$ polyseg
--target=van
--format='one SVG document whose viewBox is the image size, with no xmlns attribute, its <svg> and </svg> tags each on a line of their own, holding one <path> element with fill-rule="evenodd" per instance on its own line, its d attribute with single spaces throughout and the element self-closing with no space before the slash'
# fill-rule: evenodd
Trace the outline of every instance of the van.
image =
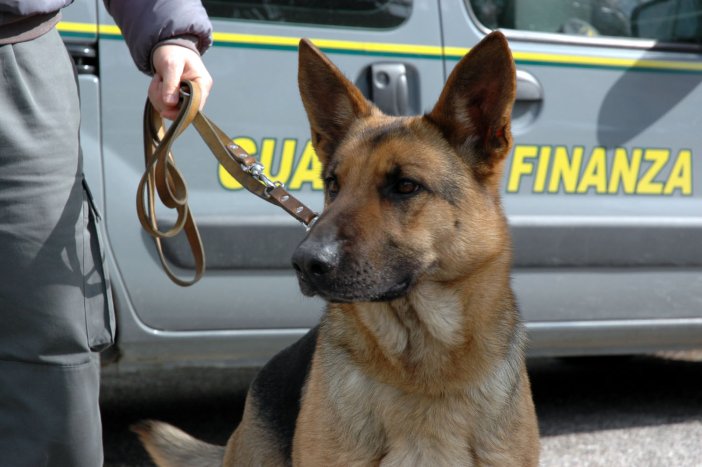
<svg viewBox="0 0 702 467">
<path fill-rule="evenodd" d="M 298 38 L 309 37 L 383 110 L 396 115 L 428 112 L 457 60 L 492 29 L 501 29 L 508 37 L 517 67 L 517 99 L 513 111 L 514 146 L 505 172 L 503 198 L 514 240 L 514 286 L 530 337 L 529 353 L 532 357 L 635 353 L 702 346 L 702 162 L 702 101 L 701 8 L 697 3 L 671 0 L 273 0 L 258 2 L 233 0 L 203 0 L 214 25 L 214 45 L 203 57 L 215 82 L 205 113 L 267 168 L 267 173 L 315 210 L 322 208 L 322 182 L 296 85 Z M 209 268 L 201 281 L 188 289 L 173 285 L 162 271 L 151 239 L 143 232 L 135 213 L 136 187 L 144 167 L 141 117 L 149 78 L 136 71 L 119 30 L 99 0 L 76 0 L 58 26 L 79 70 L 83 115 L 81 133 L 86 175 L 100 208 L 118 321 L 117 345 L 105 358 L 121 366 L 158 365 L 258 364 L 317 324 L 323 305 L 319 300 L 301 296 L 290 262 L 291 252 L 306 232 L 283 212 L 244 191 L 218 164 L 192 130 L 175 145 L 175 158 L 189 185 L 191 207 L 203 238 Z M 165 256 L 185 278 L 195 267 L 184 238 L 165 243 Z"/>
</svg>

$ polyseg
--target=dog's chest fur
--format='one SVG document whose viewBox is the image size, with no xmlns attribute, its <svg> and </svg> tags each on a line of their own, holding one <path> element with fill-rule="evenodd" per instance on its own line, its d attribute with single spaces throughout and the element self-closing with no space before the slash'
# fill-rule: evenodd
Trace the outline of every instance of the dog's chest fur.
<svg viewBox="0 0 702 467">
<path fill-rule="evenodd" d="M 349 433 L 345 440 L 358 440 L 357 444 L 344 447 L 349 450 L 349 457 L 357 459 L 361 464 L 368 465 L 367 461 L 371 459 L 382 459 L 381 465 L 457 465 L 472 465 L 472 455 L 468 438 L 469 422 L 464 415 L 471 412 L 468 401 L 456 397 L 430 398 L 405 393 L 387 385 L 371 379 L 353 367 L 346 367 L 338 373 L 330 388 L 331 401 L 335 415 Z"/>
<path fill-rule="evenodd" d="M 472 446 L 489 431 L 500 432 L 499 428 L 485 425 L 509 402 L 519 378 L 519 370 L 506 364 L 496 372 L 486 372 L 487 377 L 469 384 L 437 380 L 446 376 L 441 373 L 453 351 L 464 344 L 465 313 L 460 298 L 449 291 L 433 284 L 423 284 L 406 299 L 392 303 L 356 305 L 357 318 L 377 347 L 366 354 L 326 349 L 319 363 L 328 394 L 326 409 L 337 427 L 343 427 L 344 435 L 338 437 L 348 444 L 343 447 L 345 463 L 365 465 L 375 461 L 384 466 L 403 465 L 474 465 L 485 453 L 477 452 Z M 369 361 L 360 359 L 384 359 L 383 365 L 390 366 L 383 373 L 404 375 L 405 381 L 380 380 L 377 375 L 368 374 Z M 447 389 L 428 394 L 423 388 L 427 386 Z M 412 387 L 412 378 L 416 378 L 416 387 Z M 327 331 L 335 333 L 332 324 Z M 459 375 L 453 375 L 453 379 L 460 381 Z"/>
</svg>

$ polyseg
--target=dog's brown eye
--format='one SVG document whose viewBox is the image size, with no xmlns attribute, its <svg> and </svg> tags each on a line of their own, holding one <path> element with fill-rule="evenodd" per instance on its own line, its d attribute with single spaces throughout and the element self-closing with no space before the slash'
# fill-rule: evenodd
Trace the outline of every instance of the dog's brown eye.
<svg viewBox="0 0 702 467">
<path fill-rule="evenodd" d="M 333 198 L 338 194 L 339 190 L 339 184 L 335 177 L 330 177 L 325 180 L 325 181 L 327 188 L 328 197 Z"/>
<path fill-rule="evenodd" d="M 403 195 L 408 195 L 416 192 L 420 189 L 420 185 L 412 180 L 406 179 L 401 179 L 396 183 L 394 188 L 396 193 Z"/>
</svg>

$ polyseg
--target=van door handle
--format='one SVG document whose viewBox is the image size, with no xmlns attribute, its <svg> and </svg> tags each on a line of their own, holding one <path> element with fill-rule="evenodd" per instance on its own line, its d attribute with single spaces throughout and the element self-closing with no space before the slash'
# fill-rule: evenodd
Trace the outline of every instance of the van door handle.
<svg viewBox="0 0 702 467">
<path fill-rule="evenodd" d="M 543 92 L 543 88 L 539 82 L 534 76 L 527 72 L 522 70 L 517 70 L 516 75 L 516 101 L 529 101 L 531 102 L 543 100 L 544 95 Z"/>
<path fill-rule="evenodd" d="M 369 68 L 369 88 L 370 99 L 385 113 L 391 115 L 410 115 L 418 112 L 414 105 L 419 96 L 413 96 L 414 89 L 418 89 L 417 83 L 413 83 L 416 79 L 416 74 L 411 67 L 403 63 L 387 62 L 371 64 Z"/>
<path fill-rule="evenodd" d="M 544 94 L 543 88 L 539 81 L 531 74 L 522 70 L 517 70 L 516 75 L 516 99 L 512 111 L 512 129 L 514 134 L 520 134 L 526 132 L 537 119 L 543 106 Z"/>
</svg>

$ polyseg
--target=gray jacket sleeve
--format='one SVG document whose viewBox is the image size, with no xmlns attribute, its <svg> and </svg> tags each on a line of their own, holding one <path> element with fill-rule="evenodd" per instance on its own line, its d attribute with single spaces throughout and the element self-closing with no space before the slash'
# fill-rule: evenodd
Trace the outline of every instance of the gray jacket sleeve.
<svg viewBox="0 0 702 467">
<path fill-rule="evenodd" d="M 202 54 L 212 43 L 212 26 L 205 10 L 200 0 L 104 0 L 106 8 L 113 17 L 121 30 L 131 54 L 139 70 L 152 75 L 151 64 L 150 60 L 152 51 L 159 42 L 181 36 L 188 36 L 197 38 L 197 49 Z"/>
</svg>

